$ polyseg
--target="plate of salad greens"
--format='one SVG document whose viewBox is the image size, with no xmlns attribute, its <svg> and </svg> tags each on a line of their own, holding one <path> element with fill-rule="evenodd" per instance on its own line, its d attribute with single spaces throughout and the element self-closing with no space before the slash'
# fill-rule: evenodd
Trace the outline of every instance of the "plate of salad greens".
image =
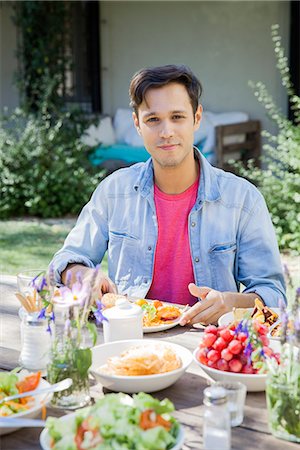
<svg viewBox="0 0 300 450">
<path fill-rule="evenodd" d="M 111 450 L 115 449 L 122 450 L 180 450 L 184 441 L 184 435 L 183 430 L 179 423 L 171 414 L 174 410 L 174 406 L 170 400 L 166 399 L 160 401 L 145 393 L 140 393 L 132 397 L 126 394 L 120 393 L 116 394 L 108 394 L 99 400 L 95 404 L 59 418 L 48 417 L 45 428 L 40 435 L 40 443 L 43 450 L 77 450 L 84 449 Z"/>
<path fill-rule="evenodd" d="M 24 371 L 16 373 L 17 369 L 10 372 L 0 372 L 0 399 L 12 395 L 33 390 L 37 388 L 44 388 L 50 386 L 48 382 L 41 378 L 41 372 L 31 373 Z M 7 418 L 36 418 L 51 398 L 52 394 L 47 394 L 47 393 L 32 397 L 26 397 L 22 399 L 17 399 L 6 402 L 0 403 L 0 411 L 1 425 L 5 420 Z M 0 426 L 0 436 L 12 432 L 19 428 L 5 427 L 5 424 Z"/>
</svg>

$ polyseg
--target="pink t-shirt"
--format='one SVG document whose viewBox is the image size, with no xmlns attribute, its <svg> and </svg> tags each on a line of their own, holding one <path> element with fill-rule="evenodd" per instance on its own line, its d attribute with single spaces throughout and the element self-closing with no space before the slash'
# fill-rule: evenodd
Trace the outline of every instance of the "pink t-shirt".
<svg viewBox="0 0 300 450">
<path fill-rule="evenodd" d="M 155 184 L 154 189 L 154 195 L 158 224 L 158 237 L 155 255 L 154 268 L 152 284 L 146 298 L 155 299 L 159 299 L 175 303 L 193 305 L 198 300 L 188 292 L 188 284 L 194 282 L 194 278 L 188 233 L 188 216 L 196 200 L 199 182 L 199 178 L 194 184 L 184 192 L 180 194 L 172 195 L 163 193 Z"/>
</svg>

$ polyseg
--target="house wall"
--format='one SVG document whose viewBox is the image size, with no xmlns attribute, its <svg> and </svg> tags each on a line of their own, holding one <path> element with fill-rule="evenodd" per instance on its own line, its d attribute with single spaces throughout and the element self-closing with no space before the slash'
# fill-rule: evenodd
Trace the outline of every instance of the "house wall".
<svg viewBox="0 0 300 450">
<path fill-rule="evenodd" d="M 0 4 L 0 113 L 5 106 L 10 110 L 14 109 L 19 103 L 19 97 L 17 88 L 13 83 L 14 74 L 17 69 L 17 60 L 15 55 L 17 44 L 17 34 L 16 29 L 11 20 L 13 13 L 12 2 L 2 1 Z"/>
<path fill-rule="evenodd" d="M 142 67 L 160 65 L 172 63 L 189 65 L 199 77 L 204 87 L 203 104 L 206 109 L 214 112 L 237 111 L 247 112 L 251 118 L 261 120 L 265 128 L 273 129 L 266 117 L 264 108 L 259 104 L 248 84 L 249 80 L 264 82 L 277 103 L 286 112 L 287 101 L 285 92 L 281 85 L 280 78 L 275 66 L 275 59 L 270 32 L 271 25 L 276 23 L 280 24 L 280 30 L 287 55 L 289 50 L 288 42 L 289 32 L 289 2 L 283 1 L 216 2 L 212 1 L 186 2 L 181 1 L 153 2 L 144 1 L 134 2 L 117 2 L 101 1 L 101 37 L 103 109 L 105 113 L 113 114 L 117 107 L 128 107 L 128 90 L 130 79 L 133 73 Z"/>
</svg>

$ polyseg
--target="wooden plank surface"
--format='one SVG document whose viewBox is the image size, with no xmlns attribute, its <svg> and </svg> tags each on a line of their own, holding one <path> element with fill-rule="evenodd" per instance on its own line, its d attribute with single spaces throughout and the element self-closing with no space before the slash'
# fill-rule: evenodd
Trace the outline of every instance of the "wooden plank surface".
<svg viewBox="0 0 300 450">
<path fill-rule="evenodd" d="M 193 362 L 185 374 L 174 385 L 169 388 L 154 394 L 159 399 L 167 397 L 174 403 L 176 409 L 175 416 L 184 427 L 186 438 L 183 450 L 199 450 L 203 448 L 202 435 L 203 400 L 203 391 L 209 382 L 207 376 L 197 364 Z M 267 424 L 267 412 L 264 392 L 247 394 L 244 419 L 242 425 L 232 429 L 232 450 L 252 450 L 259 447 L 264 450 L 299 449 L 299 445 L 278 440 L 270 434 Z M 0 311 L 1 328 L 0 339 L 0 368 L 6 370 L 17 367 L 20 347 L 20 320 L 18 316 L 19 303 L 14 294 L 16 287 L 12 281 L 2 285 Z M 26 428 L 0 437 L 0 448 L 4 450 L 31 450 L 40 449 L 39 440 L 41 429 L 35 428 Z M 177 327 L 164 332 L 148 334 L 145 338 L 161 339 L 183 345 L 192 351 L 198 346 L 201 330 Z M 48 415 L 59 416 L 67 412 L 48 407 Z M 96 396 L 103 395 L 101 387 L 92 387 L 92 393 L 97 389 Z M 102 334 L 100 329 L 98 342 L 102 342 Z M 104 393 L 109 392 L 105 388 Z"/>
</svg>

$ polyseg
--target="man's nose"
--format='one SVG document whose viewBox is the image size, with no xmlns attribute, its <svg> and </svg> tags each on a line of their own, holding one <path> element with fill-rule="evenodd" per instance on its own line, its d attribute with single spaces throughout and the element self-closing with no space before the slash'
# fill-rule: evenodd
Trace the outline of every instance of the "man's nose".
<svg viewBox="0 0 300 450">
<path fill-rule="evenodd" d="M 162 122 L 159 134 L 161 138 L 162 138 L 166 139 L 171 137 L 174 135 L 174 131 L 172 125 L 169 121 L 165 121 L 163 122 Z"/>
</svg>

